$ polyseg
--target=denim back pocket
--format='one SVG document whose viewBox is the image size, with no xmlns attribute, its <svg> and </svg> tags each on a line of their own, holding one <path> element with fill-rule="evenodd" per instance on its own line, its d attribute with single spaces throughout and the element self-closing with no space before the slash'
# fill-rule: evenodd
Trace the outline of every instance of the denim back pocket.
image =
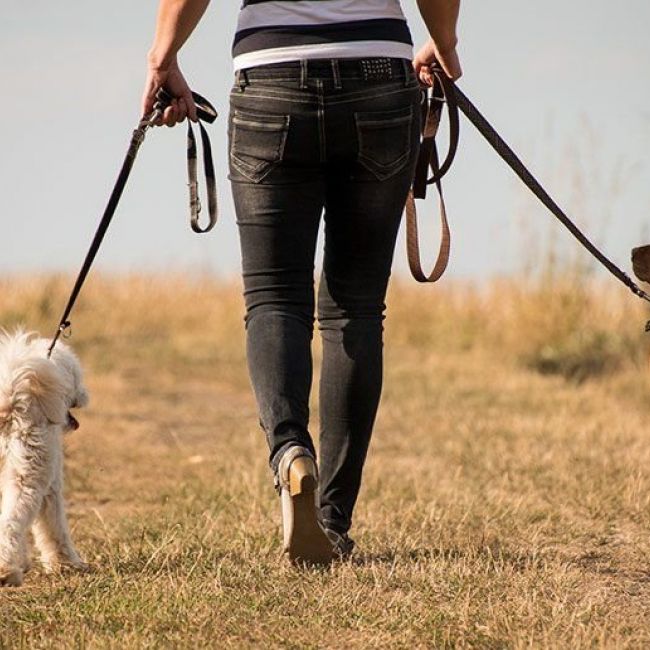
<svg viewBox="0 0 650 650">
<path fill-rule="evenodd" d="M 410 105 L 401 109 L 377 112 L 355 112 L 355 117 L 358 141 L 358 160 L 362 165 L 376 176 L 378 180 L 385 180 L 397 173 L 407 164 L 411 157 L 411 137 L 413 114 L 413 107 Z"/>
<path fill-rule="evenodd" d="M 256 183 L 264 179 L 278 163 L 282 161 L 285 146 L 289 127 L 289 115 L 280 115 L 258 114 L 235 110 L 232 116 L 232 128 L 230 150 L 230 161 L 232 168 L 236 170 L 250 180 Z"/>
</svg>

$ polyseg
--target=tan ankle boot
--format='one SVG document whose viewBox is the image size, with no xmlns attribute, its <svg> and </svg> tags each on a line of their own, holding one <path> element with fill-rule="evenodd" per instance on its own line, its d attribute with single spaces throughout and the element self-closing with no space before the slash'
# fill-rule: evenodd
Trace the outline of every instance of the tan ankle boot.
<svg viewBox="0 0 650 650">
<path fill-rule="evenodd" d="M 317 498 L 318 488 L 318 475 L 315 461 L 308 449 L 298 446 L 293 446 L 286 451 L 279 462 L 278 473 L 280 482 L 284 539 L 284 551 L 293 563 L 329 564 L 334 556 L 333 546 L 319 523 Z"/>
</svg>

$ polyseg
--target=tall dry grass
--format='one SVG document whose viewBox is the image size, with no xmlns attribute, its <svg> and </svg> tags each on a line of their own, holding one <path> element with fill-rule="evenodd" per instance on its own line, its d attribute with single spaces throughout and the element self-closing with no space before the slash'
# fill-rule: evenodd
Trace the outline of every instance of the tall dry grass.
<svg viewBox="0 0 650 650">
<path fill-rule="evenodd" d="M 504 357 L 544 374 L 556 374 L 578 382 L 631 366 L 638 368 L 646 364 L 649 338 L 642 329 L 650 311 L 612 277 L 595 279 L 579 268 L 567 268 L 558 273 L 547 270 L 542 273 L 521 278 L 496 278 L 485 284 L 444 281 L 432 289 L 418 288 L 405 279 L 394 280 L 389 295 L 389 320 L 387 326 L 396 342 L 418 348 L 469 350 L 475 348 L 497 349 Z M 73 314 L 75 342 L 91 355 L 99 343 L 130 348 L 143 344 L 138 354 L 158 354 L 157 345 L 167 349 L 170 342 L 189 355 L 199 332 L 205 332 L 200 344 L 209 351 L 223 350 L 242 337 L 243 310 L 238 281 L 218 282 L 206 277 L 190 280 L 187 276 L 152 276 L 96 277 L 84 292 Z M 53 332 L 72 284 L 65 276 L 34 277 L 0 279 L 2 302 L 2 326 L 8 328 L 23 325 L 48 334 Z"/>
<path fill-rule="evenodd" d="M 399 296 L 392 305 L 393 312 L 400 321 L 399 337 L 405 342 L 424 347 L 454 346 L 459 349 L 488 348 L 498 350 L 502 356 L 544 374 L 556 374 L 578 382 L 630 366 L 639 367 L 647 361 L 648 341 L 642 329 L 648 314 L 643 304 L 612 280 L 594 280 L 569 275 L 556 278 L 547 276 L 522 280 L 506 278 L 492 281 L 479 289 L 468 283 L 443 285 L 430 292 L 396 288 L 393 295 Z M 418 314 L 419 318 L 408 319 L 408 313 Z M 428 327 L 422 327 L 422 318 L 426 319 Z"/>
</svg>

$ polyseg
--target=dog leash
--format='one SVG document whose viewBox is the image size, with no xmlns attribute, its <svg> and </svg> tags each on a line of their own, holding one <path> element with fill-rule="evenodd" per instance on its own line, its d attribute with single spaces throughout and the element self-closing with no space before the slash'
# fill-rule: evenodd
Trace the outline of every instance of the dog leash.
<svg viewBox="0 0 650 650">
<path fill-rule="evenodd" d="M 90 247 L 74 285 L 56 332 L 46 354 L 49 358 L 58 340 L 72 326 L 69 317 L 114 215 L 139 150 L 144 140 L 146 133 L 162 115 L 174 97 L 162 88 L 156 94 L 157 101 L 151 114 L 143 117 L 133 132 L 127 153 Z M 190 224 L 193 231 L 199 233 L 209 232 L 216 224 L 218 215 L 216 185 L 216 180 L 209 136 L 202 122 L 213 123 L 217 117 L 217 111 L 209 101 L 197 93 L 191 92 L 196 105 L 202 143 L 204 172 L 208 202 L 209 219 L 205 228 L 201 228 L 199 221 L 201 206 L 199 195 L 197 175 L 197 143 L 191 120 L 187 119 L 188 126 L 187 139 L 187 159 L 190 212 Z"/>
<path fill-rule="evenodd" d="M 459 137 L 459 110 L 463 113 L 498 154 L 550 212 L 560 221 L 586 250 L 615 277 L 640 298 L 650 302 L 650 295 L 640 288 L 632 279 L 597 248 L 557 204 L 498 133 L 470 100 L 437 64 L 430 69 L 434 79 L 434 88 L 431 92 L 423 91 L 423 112 L 424 118 L 420 151 L 417 163 L 413 186 L 406 203 L 407 224 L 407 248 L 410 267 L 416 280 L 423 282 L 434 282 L 443 274 L 449 258 L 450 237 L 445 206 L 442 194 L 441 179 L 451 166 L 457 149 Z M 433 272 L 427 277 L 422 271 L 420 263 L 417 218 L 414 198 L 424 198 L 426 194 L 426 185 L 435 184 L 439 194 L 443 235 L 439 254 Z M 446 104 L 449 121 L 449 150 L 443 163 L 439 166 L 435 139 L 444 104 Z M 427 179 L 428 169 L 432 171 L 432 176 Z"/>
<path fill-rule="evenodd" d="M 431 91 L 431 97 L 426 90 L 422 92 L 420 108 L 421 112 L 421 140 L 414 178 L 413 185 L 408 194 L 405 206 L 406 214 L 407 256 L 410 269 L 415 279 L 420 282 L 436 282 L 444 273 L 448 265 L 450 254 L 451 235 L 442 188 L 441 179 L 451 165 L 458 145 L 459 135 L 458 110 L 449 110 L 450 128 L 450 148 L 442 167 L 440 167 L 435 139 L 442 116 L 442 111 L 446 100 L 443 85 L 435 84 Z M 441 225 L 441 243 L 436 261 L 430 274 L 426 275 L 422 268 L 420 253 L 417 213 L 415 199 L 426 199 L 427 184 L 435 184 L 438 195 Z M 430 168 L 434 176 L 430 180 L 426 179 Z"/>
</svg>

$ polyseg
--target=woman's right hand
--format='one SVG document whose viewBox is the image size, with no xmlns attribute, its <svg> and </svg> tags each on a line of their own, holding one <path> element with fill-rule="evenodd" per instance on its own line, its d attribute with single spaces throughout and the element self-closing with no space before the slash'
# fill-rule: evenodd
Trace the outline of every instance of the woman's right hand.
<svg viewBox="0 0 650 650">
<path fill-rule="evenodd" d="M 420 49 L 414 57 L 413 64 L 416 74 L 422 84 L 431 86 L 433 82 L 432 76 L 430 70 L 431 65 L 435 62 L 439 63 L 445 73 L 454 81 L 461 77 L 462 71 L 457 51 L 455 46 L 442 50 L 437 47 L 433 39 L 429 39 Z"/>
<path fill-rule="evenodd" d="M 196 107 L 189 87 L 175 59 L 167 68 L 161 68 L 150 62 L 142 98 L 142 116 L 148 115 L 153 111 L 156 101 L 156 94 L 161 87 L 174 97 L 171 103 L 165 110 L 162 116 L 155 124 L 160 125 L 165 124 L 170 127 L 184 120 L 188 117 L 193 121 L 197 121 Z"/>
</svg>

